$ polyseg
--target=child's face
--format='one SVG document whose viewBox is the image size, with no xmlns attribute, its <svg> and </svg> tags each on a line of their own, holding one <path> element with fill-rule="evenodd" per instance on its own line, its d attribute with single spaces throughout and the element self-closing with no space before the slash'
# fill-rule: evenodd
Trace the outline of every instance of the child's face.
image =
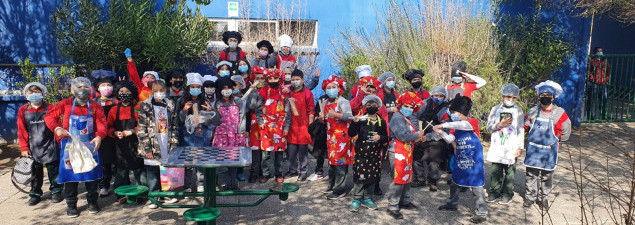
<svg viewBox="0 0 635 225">
<path fill-rule="evenodd" d="M 512 96 L 503 96 L 503 100 L 505 101 L 509 101 L 516 102 L 516 97 Z"/>
<path fill-rule="evenodd" d="M 386 83 L 388 81 L 395 81 L 395 79 L 391 77 L 390 77 L 386 79 Z"/>
<path fill-rule="evenodd" d="M 267 77 L 267 82 L 270 83 L 275 83 L 279 82 L 279 78 L 277 77 L 269 77 L 268 79 Z"/>
<path fill-rule="evenodd" d="M 378 109 L 379 105 L 375 102 L 367 102 L 365 106 L 366 108 L 373 107 L 377 107 Z"/>
<path fill-rule="evenodd" d="M 228 41 L 228 43 L 233 43 L 238 44 L 238 40 L 235 38 L 229 38 Z"/>
<path fill-rule="evenodd" d="M 404 104 L 401 106 L 409 109 L 414 109 L 414 106 L 410 104 Z"/>
<path fill-rule="evenodd" d="M 445 96 L 443 94 L 435 93 L 437 94 L 433 94 L 432 97 L 434 98 L 445 99 Z"/>
<path fill-rule="evenodd" d="M 254 82 L 257 82 L 262 84 L 265 81 L 264 76 L 263 74 L 256 74 L 255 77 Z"/>
<path fill-rule="evenodd" d="M 32 86 L 26 91 L 25 95 L 27 95 L 27 96 L 34 93 L 38 93 L 43 94 L 42 90 L 36 86 Z"/>
<path fill-rule="evenodd" d="M 261 47 L 260 46 L 259 51 L 264 52 L 268 52 L 268 48 L 266 47 Z"/>
<path fill-rule="evenodd" d="M 98 89 L 100 89 L 104 87 L 112 87 L 113 85 L 109 83 L 101 83 L 98 87 Z"/>
<path fill-rule="evenodd" d="M 154 84 L 152 87 L 152 91 L 153 93 L 160 92 L 165 92 L 165 89 L 163 85 L 159 84 Z"/>
<path fill-rule="evenodd" d="M 238 65 L 241 66 L 248 66 L 247 62 L 241 60 Z"/>
<path fill-rule="evenodd" d="M 131 94 L 131 92 L 128 88 L 124 87 L 123 87 L 119 89 L 118 94 Z"/>
<path fill-rule="evenodd" d="M 291 49 L 291 48 L 287 46 L 283 46 L 281 49 L 283 53 L 288 54 L 290 53 Z"/>
<path fill-rule="evenodd" d="M 411 83 L 420 82 L 423 80 L 420 78 L 415 78 L 411 80 Z"/>
<path fill-rule="evenodd" d="M 237 82 L 233 82 L 235 83 L 235 88 L 241 90 L 239 89 L 243 89 L 244 88 L 242 84 L 242 83 Z"/>
</svg>

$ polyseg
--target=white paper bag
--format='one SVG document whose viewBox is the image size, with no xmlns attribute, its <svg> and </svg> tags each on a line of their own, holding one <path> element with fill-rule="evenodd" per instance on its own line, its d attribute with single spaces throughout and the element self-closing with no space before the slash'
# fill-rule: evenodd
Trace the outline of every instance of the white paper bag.
<svg viewBox="0 0 635 225">
<path fill-rule="evenodd" d="M 94 160 L 92 152 L 87 146 L 78 139 L 71 136 L 72 142 L 69 151 L 69 160 L 74 173 L 76 174 L 80 173 L 84 173 L 92 171 L 97 165 L 97 162 Z"/>
</svg>

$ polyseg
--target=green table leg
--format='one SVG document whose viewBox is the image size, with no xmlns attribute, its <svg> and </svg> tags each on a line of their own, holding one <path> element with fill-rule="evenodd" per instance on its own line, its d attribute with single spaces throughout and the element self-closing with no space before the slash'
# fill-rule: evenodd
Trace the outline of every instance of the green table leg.
<svg viewBox="0 0 635 225">
<path fill-rule="evenodd" d="M 216 173 L 216 168 L 205 168 L 204 171 L 204 203 L 203 207 L 211 207 L 215 208 L 216 206 L 216 182 L 217 178 Z M 211 221 L 208 221 L 207 224 L 210 225 L 216 225 L 215 220 Z"/>
</svg>

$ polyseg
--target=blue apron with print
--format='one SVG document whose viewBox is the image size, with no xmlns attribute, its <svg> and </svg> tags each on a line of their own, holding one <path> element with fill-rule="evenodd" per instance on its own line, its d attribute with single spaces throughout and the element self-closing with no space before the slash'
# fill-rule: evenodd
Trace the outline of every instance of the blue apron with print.
<svg viewBox="0 0 635 225">
<path fill-rule="evenodd" d="M 92 170 L 88 172 L 75 174 L 72 169 L 69 158 L 69 150 L 65 147 L 72 142 L 70 138 L 65 138 L 60 140 L 61 149 L 60 153 L 61 157 L 59 168 L 58 183 L 77 182 L 86 182 L 101 179 L 103 175 L 102 168 L 98 151 L 93 151 L 95 146 L 89 142 L 94 138 L 94 120 L 90 111 L 90 101 L 87 105 L 88 109 L 88 115 L 83 116 L 73 115 L 75 105 L 75 101 L 74 99 L 71 113 L 69 116 L 69 125 L 68 131 L 73 137 L 78 139 L 87 146 L 87 147 L 92 153 L 93 158 L 97 162 L 97 166 Z"/>
<path fill-rule="evenodd" d="M 456 154 L 451 165 L 452 171 L 452 179 L 455 184 L 466 187 L 479 187 L 483 186 L 485 181 L 483 151 L 483 147 L 477 135 L 472 131 L 455 130 L 455 134 L 457 146 Z"/>
<path fill-rule="evenodd" d="M 524 162 L 524 166 L 551 171 L 555 169 L 558 159 L 559 139 L 556 137 L 553 124 L 553 112 L 552 112 L 549 119 L 544 119 L 537 116 L 535 121 L 530 130 L 528 136 L 528 140 L 526 148 L 526 156 Z"/>
</svg>

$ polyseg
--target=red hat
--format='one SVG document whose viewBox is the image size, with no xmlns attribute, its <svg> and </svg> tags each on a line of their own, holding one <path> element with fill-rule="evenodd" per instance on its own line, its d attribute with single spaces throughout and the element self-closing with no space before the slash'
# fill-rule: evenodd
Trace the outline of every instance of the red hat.
<svg viewBox="0 0 635 225">
<path fill-rule="evenodd" d="M 267 70 L 269 71 L 264 74 L 265 75 L 265 79 L 272 78 L 270 77 L 277 78 L 281 78 L 282 76 L 282 71 L 275 68 L 269 68 Z"/>
<path fill-rule="evenodd" d="M 343 94 L 343 93 L 346 88 L 346 81 L 343 79 L 335 75 L 332 75 L 327 78 L 328 79 L 323 80 L 322 87 L 323 90 L 326 91 L 326 87 L 331 83 L 333 83 L 337 84 L 340 90 L 339 91 L 339 95 Z"/>
<path fill-rule="evenodd" d="M 414 108 L 413 112 L 417 112 L 423 104 L 423 102 L 415 93 L 410 91 L 407 91 L 401 95 L 396 101 L 397 105 L 400 107 L 406 104 L 412 105 Z"/>
<path fill-rule="evenodd" d="M 381 83 L 377 78 L 370 76 L 366 76 L 359 80 L 358 85 L 362 86 L 367 85 L 371 85 L 377 88 L 381 85 Z"/>
<path fill-rule="evenodd" d="M 268 72 L 266 68 L 263 67 L 253 66 L 250 75 L 250 81 L 253 82 L 254 82 L 256 73 L 257 74 L 262 74 L 266 77 L 267 72 Z"/>
</svg>

